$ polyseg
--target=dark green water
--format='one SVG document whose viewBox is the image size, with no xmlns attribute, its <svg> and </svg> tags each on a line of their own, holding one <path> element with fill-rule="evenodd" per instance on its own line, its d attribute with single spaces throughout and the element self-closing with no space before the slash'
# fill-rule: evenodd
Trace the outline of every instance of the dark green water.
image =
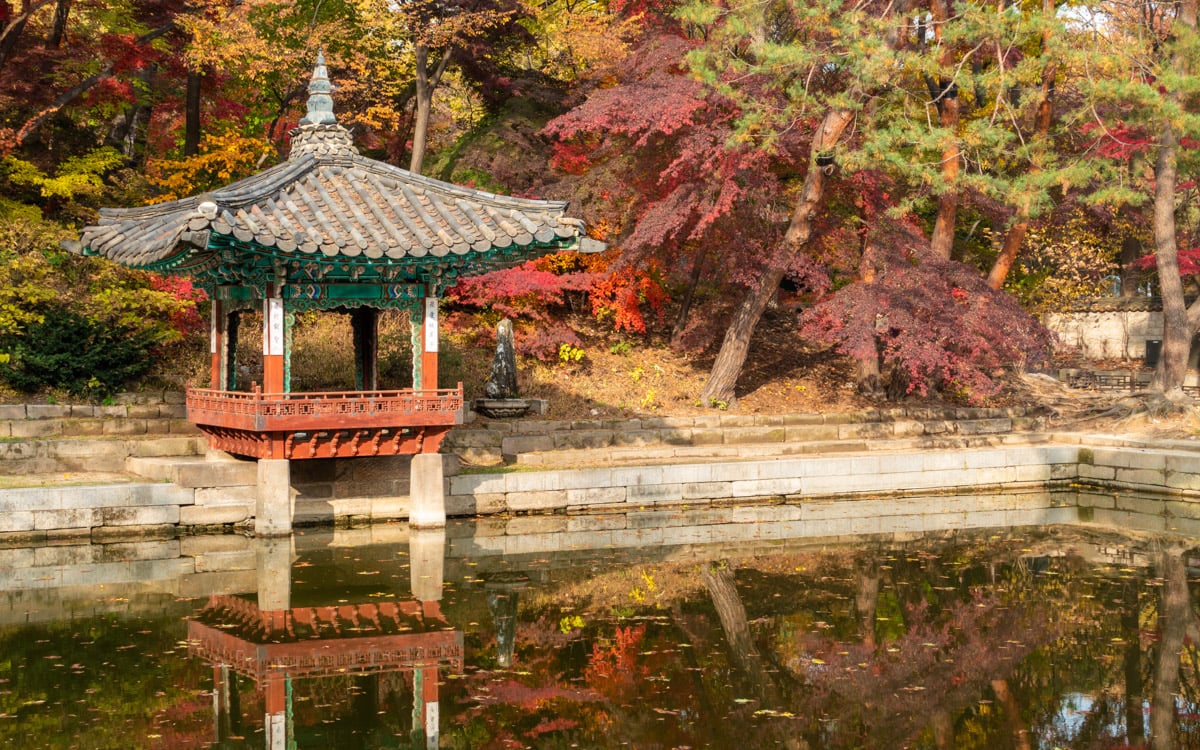
<svg viewBox="0 0 1200 750">
<path fill-rule="evenodd" d="M 970 531 L 844 541 L 814 541 L 473 556 L 452 543 L 341 545 L 333 537 L 307 536 L 281 548 L 230 537 L 220 552 L 191 558 L 177 579 L 113 575 L 113 583 L 70 584 L 121 562 L 121 550 L 90 551 L 88 561 L 45 568 L 61 578 L 7 593 L 0 636 L 0 738 L 13 748 L 429 748 L 1200 748 L 1197 558 L 1185 542 L 1059 526 L 1045 531 Z M 148 560 L 147 547 L 126 550 Z"/>
</svg>

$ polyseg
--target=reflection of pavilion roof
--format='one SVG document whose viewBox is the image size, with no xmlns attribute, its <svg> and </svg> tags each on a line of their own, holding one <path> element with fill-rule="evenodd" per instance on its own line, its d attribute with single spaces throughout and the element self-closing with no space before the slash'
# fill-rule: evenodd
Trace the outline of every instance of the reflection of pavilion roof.
<svg viewBox="0 0 1200 750">
<path fill-rule="evenodd" d="M 310 87 L 309 113 L 294 132 L 290 159 L 258 174 L 206 194 L 146 207 L 101 210 L 99 224 L 84 228 L 76 250 L 106 257 L 129 266 L 201 276 L 231 262 L 222 258 L 222 249 L 241 248 L 281 263 L 332 263 L 391 267 L 387 279 L 417 278 L 428 265 L 453 265 L 461 275 L 513 264 L 555 249 L 597 250 L 604 246 L 584 236 L 582 221 L 565 216 L 566 203 L 509 197 L 449 184 L 359 155 L 349 132 L 334 119 L 323 59 L 319 60 Z M 227 269 L 216 277 L 219 284 L 230 273 Z"/>
<path fill-rule="evenodd" d="M 463 634 L 454 630 L 443 617 L 436 602 L 401 601 L 264 611 L 245 599 L 229 596 L 213 596 L 202 610 L 188 624 L 189 652 L 213 663 L 224 664 L 259 683 L 271 673 L 297 678 L 344 674 L 367 674 L 436 666 L 463 670 Z"/>
</svg>

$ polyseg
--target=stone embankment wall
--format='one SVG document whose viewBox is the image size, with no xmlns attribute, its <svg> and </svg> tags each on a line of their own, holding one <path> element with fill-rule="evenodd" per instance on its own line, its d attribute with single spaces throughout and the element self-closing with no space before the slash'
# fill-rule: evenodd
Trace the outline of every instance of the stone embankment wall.
<svg viewBox="0 0 1200 750">
<path fill-rule="evenodd" d="M 478 422 L 453 432 L 448 444 L 469 467 L 460 473 L 458 456 L 446 455 L 447 510 L 450 515 L 674 512 L 734 503 L 778 506 L 790 522 L 816 522 L 830 498 L 868 498 L 891 507 L 906 495 L 988 489 L 1049 488 L 1080 484 L 1116 491 L 1147 492 L 1167 496 L 1174 514 L 1200 499 L 1200 451 L 1188 441 L 1147 447 L 1116 438 L 1035 432 L 1045 424 L 1022 410 L 894 409 L 853 414 L 757 416 L 718 414 L 693 417 L 622 420 Z M 205 441 L 178 417 L 179 403 L 164 399 L 94 407 L 46 405 L 10 407 L 9 437 L 0 444 L 0 472 L 9 484 L 0 492 L 0 542 L 35 544 L 83 536 L 104 541 L 134 534 L 248 525 L 254 516 L 255 463 L 205 452 Z M 293 462 L 297 524 L 331 524 L 408 518 L 408 460 L 393 458 Z M 108 420 L 144 420 L 147 433 L 104 432 Z M 68 473 L 48 486 L 21 486 L 21 476 L 51 471 Z M 122 483 L 88 481 L 88 472 L 127 471 Z M 845 513 L 879 515 L 873 505 L 857 503 Z M 468 464 L 506 460 L 506 467 L 472 468 Z M 74 486 L 70 472 L 81 472 L 82 485 Z M 36 432 L 41 437 L 13 437 L 16 432 Z"/>
</svg>

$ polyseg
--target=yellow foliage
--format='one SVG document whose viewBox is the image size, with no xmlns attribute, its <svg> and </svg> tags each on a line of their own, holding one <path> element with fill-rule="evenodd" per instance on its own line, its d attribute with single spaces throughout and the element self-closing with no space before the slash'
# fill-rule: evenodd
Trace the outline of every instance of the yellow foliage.
<svg viewBox="0 0 1200 750">
<path fill-rule="evenodd" d="M 156 200 L 161 201 L 173 200 L 225 185 L 232 181 L 255 173 L 264 158 L 275 152 L 268 140 L 231 133 L 209 135 L 201 144 L 200 151 L 197 155 L 176 160 L 162 159 L 149 163 L 147 169 L 150 182 L 162 191 Z"/>
</svg>

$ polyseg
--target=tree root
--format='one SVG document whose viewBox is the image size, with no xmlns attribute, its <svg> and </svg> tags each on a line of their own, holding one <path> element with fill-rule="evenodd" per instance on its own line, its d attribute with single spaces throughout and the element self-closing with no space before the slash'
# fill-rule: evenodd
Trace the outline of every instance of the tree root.
<svg viewBox="0 0 1200 750">
<path fill-rule="evenodd" d="M 1124 423 L 1147 419 L 1152 421 L 1179 418 L 1200 420 L 1200 408 L 1195 400 L 1179 390 L 1166 393 L 1150 390 L 1127 392 L 1104 392 L 1075 389 L 1047 375 L 1027 373 L 1017 377 L 1030 402 L 1037 404 L 1058 427 L 1077 429 L 1092 424 L 1104 422 L 1110 427 L 1119 427 Z"/>
</svg>

